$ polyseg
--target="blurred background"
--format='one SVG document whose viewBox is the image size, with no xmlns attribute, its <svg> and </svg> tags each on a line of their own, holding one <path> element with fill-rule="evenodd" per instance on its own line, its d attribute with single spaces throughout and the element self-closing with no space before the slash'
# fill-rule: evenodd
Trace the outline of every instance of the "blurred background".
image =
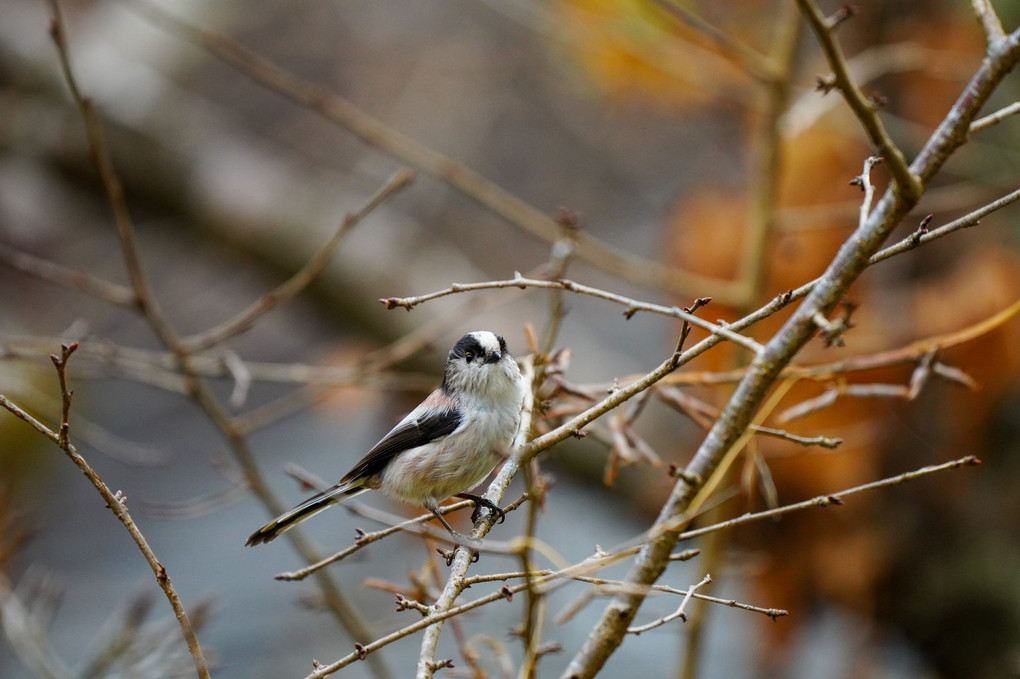
<svg viewBox="0 0 1020 679">
<path fill-rule="evenodd" d="M 252 425 L 244 442 L 269 486 L 288 507 L 308 494 L 286 471 L 293 464 L 332 483 L 438 381 L 447 350 L 465 332 L 485 328 L 504 334 L 515 356 L 527 355 L 526 323 L 544 337 L 557 298 L 546 291 L 509 289 L 445 297 L 408 311 L 387 309 L 376 300 L 549 270 L 634 299 L 683 307 L 702 295 L 714 298 L 704 317 L 734 319 L 820 274 L 856 223 L 861 191 L 849 184 L 871 149 L 836 92 L 824 96 L 815 85 L 830 70 L 791 2 L 747 0 L 738 3 L 565 0 L 557 2 L 166 2 L 174 16 L 237 41 L 301 81 L 338 96 L 390 130 L 374 144 L 266 87 L 130 2 L 62 2 L 79 87 L 94 101 L 135 222 L 142 263 L 157 300 L 181 335 L 197 333 L 230 318 L 290 277 L 392 174 L 414 162 L 379 148 L 420 145 L 445 157 L 353 228 L 314 285 L 237 337 L 204 353 L 211 386 L 227 412 Z M 930 376 L 914 399 L 903 398 L 921 353 L 905 363 L 793 385 L 767 423 L 797 434 L 844 439 L 836 451 L 759 438 L 725 483 L 711 520 L 801 500 L 973 453 L 985 464 L 848 499 L 846 505 L 754 524 L 697 544 L 703 555 L 668 570 L 661 583 L 683 588 L 712 572 L 709 594 L 791 612 L 776 621 L 738 609 L 697 606 L 687 625 L 676 622 L 628 639 L 604 669 L 605 676 L 750 677 L 1020 677 L 1020 322 L 1011 317 L 936 355 L 949 377 Z M 305 562 L 285 540 L 248 550 L 242 542 L 269 514 L 245 487 L 236 451 L 183 389 L 171 361 L 141 314 L 26 272 L 24 253 L 125 286 L 128 282 L 113 222 L 49 34 L 49 6 L 38 0 L 4 0 L 0 34 L 0 392 L 56 427 L 61 400 L 49 354 L 74 340 L 72 439 L 111 489 L 125 492 L 129 508 L 192 615 L 217 677 L 298 676 L 414 619 L 417 613 L 397 613 L 384 583 L 408 589 L 408 574 L 434 594 L 446 568 L 421 539 L 399 536 L 375 544 L 328 571 L 366 624 L 370 639 L 355 639 L 323 608 L 317 583 L 272 580 Z M 4 608 L 0 677 L 194 676 L 179 630 L 143 559 L 99 497 L 56 447 L 8 414 L 0 417 L 0 601 Z M 1011 206 L 971 228 L 871 268 L 851 291 L 857 307 L 843 348 L 813 342 L 797 361 L 806 365 L 871 355 L 976 327 L 1020 300 L 1020 217 Z M 652 398 L 630 431 L 660 462 L 633 461 L 601 426 L 540 456 L 552 483 L 536 533 L 571 563 L 647 529 L 672 486 L 665 467 L 687 462 L 704 434 L 693 419 Z M 838 33 L 862 89 L 883 105 L 882 119 L 909 159 L 921 147 L 982 60 L 985 40 L 968 4 L 946 0 L 864 2 Z M 572 350 L 565 380 L 595 390 L 651 370 L 674 350 L 679 324 L 644 312 L 627 319 L 617 304 L 570 295 L 553 347 Z M 937 227 L 1016 189 L 1020 152 L 1016 118 L 980 131 L 952 160 L 893 237 L 906 237 L 928 213 Z M 477 669 L 497 678 L 520 661 L 520 601 L 477 610 L 444 632 L 439 654 L 469 676 L 454 637 L 478 653 Z M 466 167 L 530 206 L 547 230 L 523 228 L 455 185 Z M 558 676 L 603 609 L 598 599 L 545 633 L 565 650 L 542 658 L 539 676 Z M 377 525 L 337 507 L 304 525 L 324 555 Z M 416 635 L 342 671 L 341 676 L 407 676 L 420 644 Z M 723 344 L 683 369 L 698 373 L 740 368 L 747 355 Z M 871 387 L 796 419 L 787 409 L 848 383 Z M 731 387 L 691 379 L 682 393 L 721 408 Z M 1020 82 L 1012 74 L 983 114 L 1017 101 Z M 643 607 L 638 623 L 668 614 L 679 602 L 655 597 Z M 586 590 L 572 584 L 551 596 L 551 618 Z M 517 561 L 485 554 L 477 572 L 515 571 Z M 788 315 L 782 312 L 746 333 L 764 343 Z M 492 535 L 506 540 L 522 531 L 523 516 L 511 516 Z M 1020 6 L 998 2 L 1007 31 L 1020 23 Z M 365 503 L 406 517 L 418 512 L 372 496 Z M 106 653 L 124 628 L 137 634 L 128 651 Z M 581 240 L 564 263 L 562 240 Z M 502 584 L 469 589 L 472 599 Z"/>
</svg>

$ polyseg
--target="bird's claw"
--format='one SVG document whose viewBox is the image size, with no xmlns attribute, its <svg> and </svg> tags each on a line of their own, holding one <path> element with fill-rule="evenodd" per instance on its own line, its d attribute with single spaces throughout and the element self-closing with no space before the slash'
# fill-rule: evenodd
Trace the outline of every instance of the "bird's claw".
<svg viewBox="0 0 1020 679">
<path fill-rule="evenodd" d="M 478 521 L 481 516 L 481 508 L 483 507 L 491 511 L 496 517 L 496 523 L 503 523 L 505 520 L 505 512 L 498 505 L 487 498 L 481 496 L 464 493 L 458 496 L 462 498 L 471 500 L 475 503 L 475 507 L 471 516 L 471 521 L 474 523 Z"/>
</svg>

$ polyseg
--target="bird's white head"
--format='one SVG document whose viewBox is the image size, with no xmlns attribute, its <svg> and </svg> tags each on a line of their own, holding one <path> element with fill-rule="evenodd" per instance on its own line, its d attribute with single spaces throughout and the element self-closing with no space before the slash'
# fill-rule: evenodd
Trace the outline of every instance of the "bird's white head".
<svg viewBox="0 0 1020 679">
<path fill-rule="evenodd" d="M 445 370 L 442 388 L 446 393 L 456 393 L 461 396 L 470 396 L 500 400 L 521 398 L 523 387 L 520 370 L 508 350 L 504 338 L 490 331 L 476 331 L 467 334 L 460 339 L 449 353 Z"/>
</svg>

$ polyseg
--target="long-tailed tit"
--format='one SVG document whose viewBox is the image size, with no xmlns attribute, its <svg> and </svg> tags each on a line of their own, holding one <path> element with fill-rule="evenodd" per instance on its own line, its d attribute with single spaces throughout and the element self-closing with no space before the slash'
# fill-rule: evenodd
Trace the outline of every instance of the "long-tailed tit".
<svg viewBox="0 0 1020 679">
<path fill-rule="evenodd" d="M 519 426 L 525 386 L 519 369 L 502 337 L 488 331 L 476 331 L 463 336 L 449 352 L 442 385 L 406 416 L 380 441 L 333 487 L 306 500 L 253 533 L 245 543 L 250 546 L 270 541 L 288 529 L 331 505 L 370 489 L 377 490 L 393 498 L 422 505 L 437 517 L 460 544 L 476 544 L 477 540 L 458 534 L 438 511 L 439 503 L 453 496 L 472 500 L 502 516 L 502 511 L 489 500 L 466 492 L 478 485 L 509 452 Z"/>
</svg>

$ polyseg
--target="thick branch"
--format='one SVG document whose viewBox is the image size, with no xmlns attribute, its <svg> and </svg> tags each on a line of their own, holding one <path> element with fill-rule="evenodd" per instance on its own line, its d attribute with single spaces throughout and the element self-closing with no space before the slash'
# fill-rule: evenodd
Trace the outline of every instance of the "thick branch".
<svg viewBox="0 0 1020 679">
<path fill-rule="evenodd" d="M 665 569 L 678 535 L 677 517 L 688 515 L 704 500 L 703 491 L 711 488 L 728 452 L 744 434 L 754 415 L 782 370 L 815 333 L 816 326 L 813 320 L 816 314 L 828 315 L 869 262 L 883 241 L 916 202 L 918 194 L 902 185 L 898 190 L 895 185 L 890 187 L 866 220 L 843 245 L 823 275 L 815 284 L 805 300 L 754 361 L 662 508 L 652 532 L 653 538 L 643 547 L 625 581 L 642 587 L 654 583 Z M 991 93 L 1020 57 L 1020 34 L 1019 30 L 990 51 L 998 56 L 984 61 L 967 88 L 911 166 L 910 183 L 929 180 L 966 137 L 971 121 Z M 616 595 L 581 649 L 572 660 L 563 676 L 575 679 L 595 676 L 613 651 L 618 647 L 644 598 L 643 590 Z M 812 2 L 797 0 L 816 24 L 821 19 Z M 839 53 L 826 29 L 819 36 L 828 52 Z M 871 116 L 866 119 L 874 123 L 878 119 Z"/>
</svg>

